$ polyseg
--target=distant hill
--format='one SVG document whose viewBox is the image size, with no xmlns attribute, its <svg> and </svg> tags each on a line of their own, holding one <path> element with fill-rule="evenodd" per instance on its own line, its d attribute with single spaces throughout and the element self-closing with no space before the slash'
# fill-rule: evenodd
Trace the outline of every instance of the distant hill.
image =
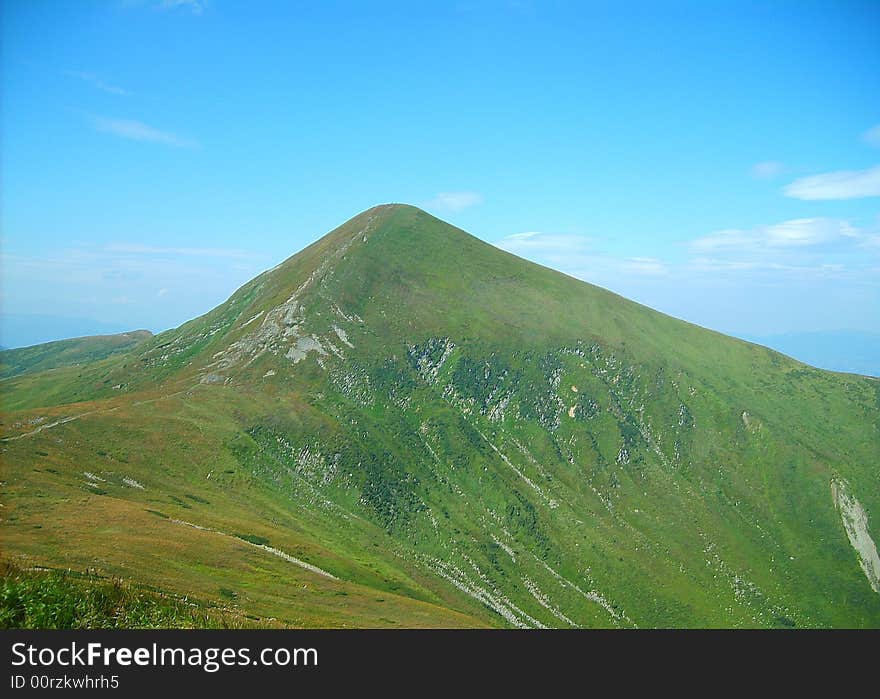
<svg viewBox="0 0 880 699">
<path fill-rule="evenodd" d="M 84 363 L 94 362 L 118 353 L 127 351 L 154 336 L 149 330 L 137 330 L 113 335 L 103 335 L 68 339 L 27 347 L 0 351 L 0 378 L 4 378 Z"/>
<path fill-rule="evenodd" d="M 510 255 L 412 206 L 386 205 L 367 210 L 244 286 L 209 313 L 103 360 L 0 380 L 4 410 L 0 417 L 3 552 L 18 565 L 92 570 L 292 627 L 880 627 L 880 380 L 818 370 L 769 349 L 682 322 L 597 287 Z"/>
<path fill-rule="evenodd" d="M 131 330 L 131 326 L 111 321 L 71 316 L 40 313 L 25 313 L 13 312 L 11 304 L 6 303 L 3 307 L 0 316 L 0 343 L 3 349 L 13 349 L 34 346 L 64 339 L 91 336 L 119 334 Z"/>
</svg>

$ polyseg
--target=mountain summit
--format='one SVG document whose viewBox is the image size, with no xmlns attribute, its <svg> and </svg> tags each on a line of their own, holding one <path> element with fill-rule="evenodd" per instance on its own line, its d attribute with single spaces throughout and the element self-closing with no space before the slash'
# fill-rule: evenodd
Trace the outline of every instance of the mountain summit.
<svg viewBox="0 0 880 699">
<path fill-rule="evenodd" d="M 210 313 L 98 362 L 5 379 L 2 453 L 6 478 L 5 550 L 34 564 L 100 569 L 288 625 L 306 626 L 880 626 L 880 566 L 875 545 L 880 506 L 880 382 L 816 370 L 769 350 L 673 319 L 602 289 L 512 256 L 414 207 L 392 204 L 367 210 L 243 287 Z"/>
</svg>

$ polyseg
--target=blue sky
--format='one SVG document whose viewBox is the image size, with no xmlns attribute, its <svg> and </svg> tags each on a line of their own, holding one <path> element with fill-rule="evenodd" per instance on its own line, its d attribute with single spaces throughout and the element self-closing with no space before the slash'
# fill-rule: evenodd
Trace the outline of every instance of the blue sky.
<svg viewBox="0 0 880 699">
<path fill-rule="evenodd" d="M 2 20 L 1 201 L 3 346 L 134 326 L 163 331 L 208 310 L 246 281 L 365 208 L 388 201 L 413 203 L 501 247 L 704 326 L 745 336 L 845 329 L 880 332 L 880 2 L 478 2 L 234 2 L 230 0 L 6 0 Z"/>
</svg>

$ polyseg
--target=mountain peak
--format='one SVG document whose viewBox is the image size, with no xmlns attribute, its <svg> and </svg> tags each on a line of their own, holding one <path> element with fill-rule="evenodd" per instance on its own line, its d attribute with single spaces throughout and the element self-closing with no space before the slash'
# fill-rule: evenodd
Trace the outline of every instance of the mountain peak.
<svg viewBox="0 0 880 699">
<path fill-rule="evenodd" d="M 394 215 L 408 214 L 409 215 L 431 215 L 421 209 L 411 204 L 395 202 L 391 202 L 376 205 L 362 211 L 349 219 L 338 228 L 343 228 L 353 224 L 359 223 L 366 219 L 379 220 L 383 220 Z"/>
</svg>

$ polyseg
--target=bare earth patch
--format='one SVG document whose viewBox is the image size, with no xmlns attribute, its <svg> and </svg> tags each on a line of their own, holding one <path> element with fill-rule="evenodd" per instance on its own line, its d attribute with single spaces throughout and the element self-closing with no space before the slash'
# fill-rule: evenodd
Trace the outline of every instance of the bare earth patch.
<svg viewBox="0 0 880 699">
<path fill-rule="evenodd" d="M 869 533 L 867 513 L 857 499 L 850 493 L 848 484 L 842 480 L 833 480 L 831 486 L 833 499 L 839 511 L 848 537 L 859 558 L 859 562 L 874 592 L 880 593 L 880 560 L 875 543 Z"/>
</svg>

